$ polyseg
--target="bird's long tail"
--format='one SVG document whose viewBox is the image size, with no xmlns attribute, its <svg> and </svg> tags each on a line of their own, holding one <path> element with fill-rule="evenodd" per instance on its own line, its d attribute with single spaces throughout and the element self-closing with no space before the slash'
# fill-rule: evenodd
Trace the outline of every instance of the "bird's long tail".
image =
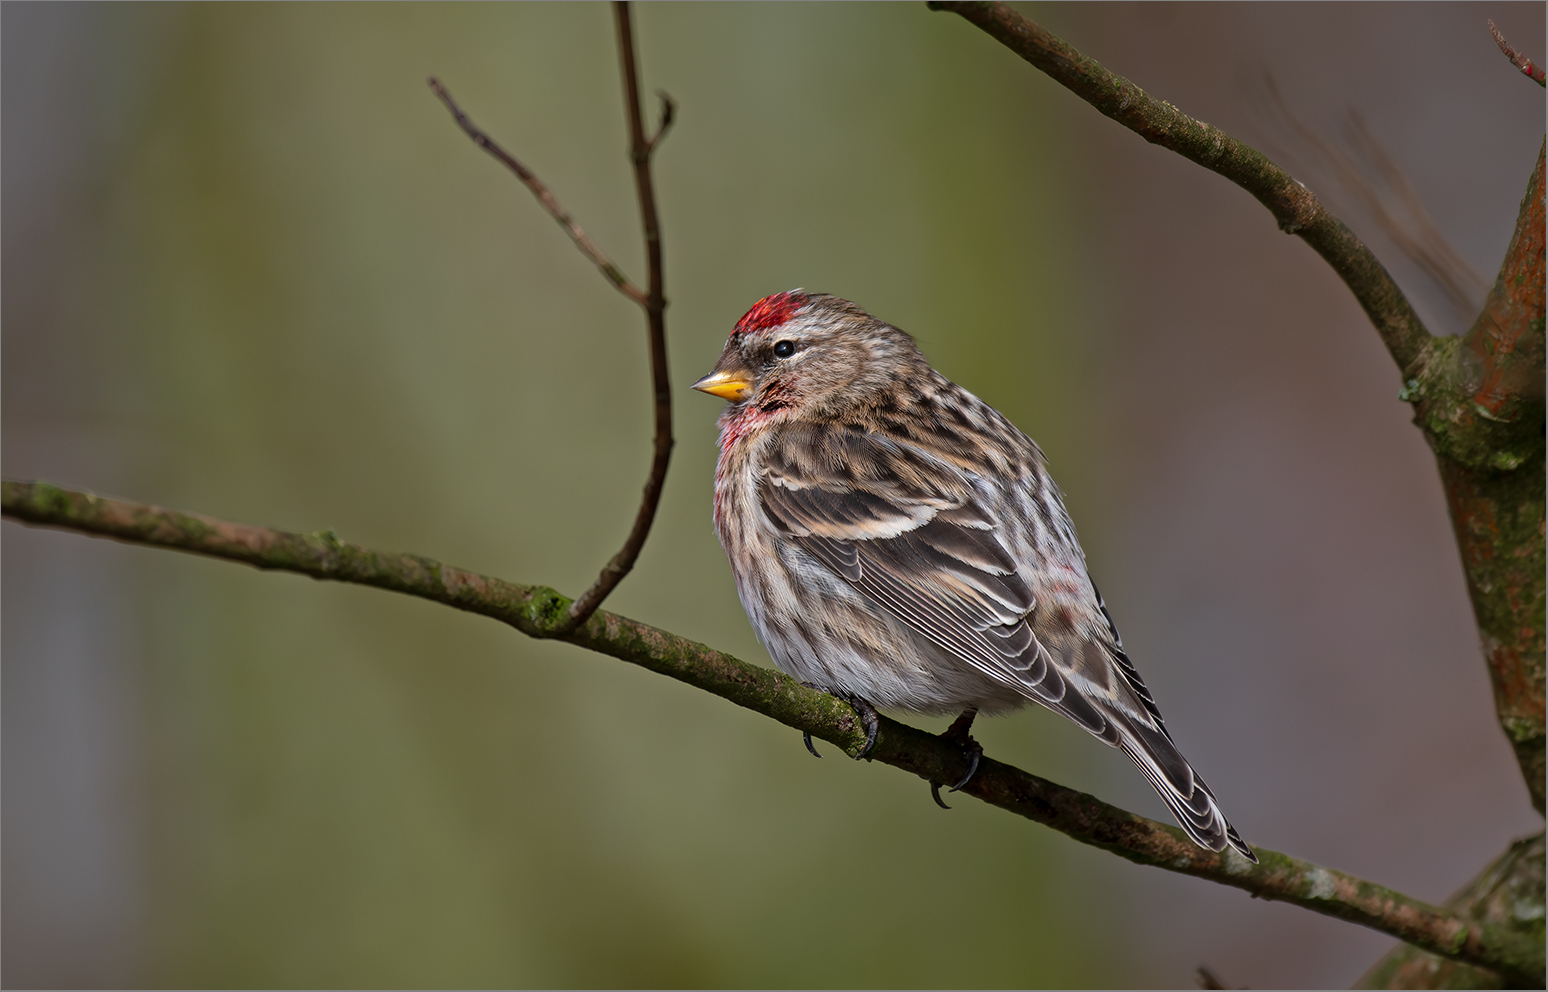
<svg viewBox="0 0 1548 992">
<path fill-rule="evenodd" d="M 1067 717 L 1109 745 L 1121 748 L 1137 765 L 1191 839 L 1201 847 L 1218 852 L 1230 846 L 1255 864 L 1258 859 L 1223 815 L 1212 792 L 1173 743 L 1152 696 L 1125 653 L 1109 617 L 1110 640 L 1104 637 L 1089 639 L 1065 630 L 1046 630 L 1040 635 L 1039 664 L 1027 669 L 1029 695 Z"/>
<path fill-rule="evenodd" d="M 1221 812 L 1213 793 L 1178 750 L 1162 728 L 1117 726 L 1120 735 L 1117 744 L 1137 765 L 1190 838 L 1202 847 L 1216 852 L 1229 845 L 1253 863 L 1259 862 L 1256 856 Z M 1115 723 L 1131 723 L 1120 718 Z"/>
</svg>

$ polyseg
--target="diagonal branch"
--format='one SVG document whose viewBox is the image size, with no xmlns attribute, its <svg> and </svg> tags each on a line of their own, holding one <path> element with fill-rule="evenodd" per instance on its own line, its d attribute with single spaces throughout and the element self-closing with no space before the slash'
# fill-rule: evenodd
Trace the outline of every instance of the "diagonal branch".
<svg viewBox="0 0 1548 992">
<path fill-rule="evenodd" d="M 1545 752 L 1544 521 L 1544 269 L 1543 156 L 1541 152 L 1499 277 L 1474 325 L 1464 337 L 1431 337 L 1376 257 L 1302 185 L 1257 150 L 1147 94 L 1000 2 L 930 0 L 930 8 L 956 12 L 1120 124 L 1241 186 L 1266 206 L 1286 231 L 1300 236 L 1336 271 L 1360 302 L 1404 375 L 1400 398 L 1414 405 L 1415 420 L 1436 455 L 1493 683 L 1501 724 L 1513 745 L 1535 807 L 1543 812 Z"/>
<path fill-rule="evenodd" d="M 1345 224 L 1325 209 L 1312 192 L 1256 149 L 1148 94 L 1131 82 L 1109 70 L 1001 2 L 930 0 L 928 7 L 958 13 L 1106 115 L 1152 143 L 1165 147 L 1224 177 L 1250 193 L 1269 210 L 1283 231 L 1299 236 L 1329 264 L 1350 289 L 1374 325 L 1400 370 L 1406 371 L 1432 339 L 1404 295 L 1374 255 Z"/>
<path fill-rule="evenodd" d="M 60 489 L 45 483 L 0 482 L 0 510 L 9 519 L 129 542 L 196 553 L 276 570 L 391 590 L 496 619 L 534 637 L 555 638 L 638 665 L 702 689 L 857 754 L 866 738 L 857 715 L 846 702 L 685 638 L 608 612 L 598 612 L 576 631 L 564 632 L 570 602 L 549 587 L 516 585 L 411 555 L 373 551 L 343 542 L 330 531 L 302 535 Z M 962 792 L 1132 861 L 1243 889 L 1256 897 L 1282 901 L 1386 933 L 1443 957 L 1491 969 L 1513 980 L 1541 984 L 1545 963 L 1542 943 L 1490 922 L 1439 909 L 1367 881 L 1258 847 L 1259 865 L 1252 865 L 1234 851 L 1210 852 L 1194 846 L 1177 828 L 1160 824 L 986 757 Z M 959 745 L 885 717 L 870 757 L 933 781 L 953 781 L 966 769 Z"/>
<path fill-rule="evenodd" d="M 1518 840 L 1445 905 L 1448 910 L 1477 919 L 1513 923 L 1522 928 L 1531 927 L 1535 908 L 1543 906 L 1545 875 L 1545 836 L 1541 833 Z M 1355 988 L 1388 989 L 1478 989 L 1500 987 L 1500 976 L 1454 961 L 1443 961 L 1409 944 L 1397 945 L 1356 983 Z M 1537 936 L 1544 933 L 1541 912 L 1535 914 Z"/>
<path fill-rule="evenodd" d="M 552 192 L 536 175 L 471 121 L 436 77 L 430 77 L 427 84 L 453 116 L 456 122 L 473 141 L 514 173 L 529 189 L 549 213 L 569 235 L 582 253 L 586 255 L 609 281 L 626 296 L 643 307 L 647 295 L 632 283 L 561 206 Z"/>
<path fill-rule="evenodd" d="M 635 51 L 629 4 L 620 0 L 614 7 L 630 141 L 630 155 L 641 212 L 647 260 L 647 290 L 642 291 L 629 280 L 560 205 L 546 185 L 467 117 L 437 78 L 429 78 L 429 84 L 463 130 L 478 145 L 509 168 L 527 186 L 583 252 L 615 287 L 645 310 L 653 390 L 653 431 L 652 462 L 634 523 L 621 549 L 608 561 L 591 587 L 571 606 L 568 619 L 559 626 L 566 632 L 579 628 L 632 569 L 644 545 L 657 513 L 674 443 L 664 323 L 665 301 L 660 230 L 650 167 L 651 156 L 672 122 L 676 104 L 664 93 L 661 123 L 654 137 L 646 139 L 641 112 Z"/>
</svg>

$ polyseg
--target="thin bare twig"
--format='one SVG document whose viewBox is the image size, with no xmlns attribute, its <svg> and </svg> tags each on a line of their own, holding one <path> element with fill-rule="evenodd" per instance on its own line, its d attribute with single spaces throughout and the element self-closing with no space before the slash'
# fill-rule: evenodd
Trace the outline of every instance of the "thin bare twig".
<svg viewBox="0 0 1548 992">
<path fill-rule="evenodd" d="M 1542 86 L 1548 87 L 1548 79 L 1543 68 L 1534 64 L 1530 58 L 1516 51 L 1506 40 L 1491 18 L 1487 23 L 1497 45 L 1502 52 L 1522 73 L 1535 81 Z"/>
<path fill-rule="evenodd" d="M 185 551 L 313 577 L 391 590 L 496 619 L 534 637 L 553 638 L 633 663 L 699 688 L 841 747 L 852 756 L 861 753 L 867 735 L 851 705 L 777 672 L 757 667 L 683 637 L 601 610 L 578 629 L 566 630 L 569 601 L 549 587 L 516 585 L 411 555 L 381 552 L 343 542 L 331 531 L 302 535 L 70 491 L 43 483 L 0 482 L 0 512 L 9 519 L 139 544 Z M 1155 822 L 985 756 L 961 793 L 1059 830 L 1074 839 L 1133 861 L 1239 888 L 1258 898 L 1277 900 L 1383 932 L 1441 956 L 1495 970 L 1511 981 L 1541 984 L 1544 966 L 1543 942 L 1490 921 L 1431 906 L 1390 889 L 1260 847 L 1256 866 L 1231 849 L 1215 853 L 1197 847 L 1176 827 Z M 865 757 L 908 771 L 927 781 L 951 781 L 963 775 L 967 760 L 958 743 L 882 716 L 875 744 Z"/>
<path fill-rule="evenodd" d="M 630 282 L 618 268 L 561 206 L 547 186 L 530 170 L 492 139 L 465 114 L 437 78 L 429 77 L 428 85 L 451 113 L 459 126 L 474 142 L 507 167 L 524 183 L 556 221 L 564 228 L 577 246 L 597 267 L 608 280 L 625 295 L 644 307 L 647 296 Z"/>
<path fill-rule="evenodd" d="M 626 0 L 618 0 L 614 8 L 630 140 L 630 154 L 640 206 L 647 260 L 648 292 L 642 303 L 647 318 L 654 399 L 654 435 L 652 464 L 635 521 L 621 550 L 607 563 L 590 589 L 574 602 L 563 628 L 567 633 L 579 628 L 634 566 L 656 516 L 673 445 L 670 388 L 667 363 L 664 316 L 665 304 L 660 230 L 650 165 L 655 142 L 646 140 L 639 95 L 638 78 L 630 8 Z M 658 140 L 670 121 L 673 104 L 666 99 Z"/>
<path fill-rule="evenodd" d="M 603 568 L 594 584 L 572 605 L 562 630 L 572 631 L 581 626 L 632 569 L 654 523 L 674 443 L 664 324 L 665 301 L 659 219 L 654 194 L 650 162 L 654 149 L 666 133 L 674 117 L 675 103 L 664 93 L 660 94 L 663 104 L 660 124 L 654 136 L 647 140 L 641 112 L 636 60 L 629 3 L 621 0 L 614 7 L 630 142 L 630 158 L 640 205 L 647 260 L 647 289 L 643 292 L 628 279 L 559 204 L 549 189 L 526 167 L 470 121 L 437 78 L 429 78 L 429 84 L 467 135 L 478 145 L 509 168 L 524 183 L 612 284 L 646 311 L 653 390 L 654 420 L 652 465 L 644 487 L 640 507 L 624 545 Z"/>
</svg>

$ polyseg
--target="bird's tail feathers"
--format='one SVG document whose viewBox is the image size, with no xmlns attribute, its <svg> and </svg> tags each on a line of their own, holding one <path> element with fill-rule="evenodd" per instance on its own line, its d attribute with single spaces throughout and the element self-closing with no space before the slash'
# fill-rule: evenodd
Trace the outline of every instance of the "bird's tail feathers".
<svg viewBox="0 0 1548 992">
<path fill-rule="evenodd" d="M 1131 725 L 1120 734 L 1119 746 L 1137 765 L 1190 838 L 1200 846 L 1212 851 L 1221 851 L 1228 845 L 1254 864 L 1259 860 L 1222 813 L 1211 790 L 1186 761 L 1164 733 L 1141 733 Z M 1182 769 L 1187 770 L 1185 775 L 1175 774 Z"/>
</svg>

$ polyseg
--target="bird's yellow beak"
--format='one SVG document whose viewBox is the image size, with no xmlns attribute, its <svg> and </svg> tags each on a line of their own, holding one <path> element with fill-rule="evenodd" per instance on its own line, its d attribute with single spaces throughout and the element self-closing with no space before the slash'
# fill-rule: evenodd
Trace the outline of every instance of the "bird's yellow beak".
<svg viewBox="0 0 1548 992">
<path fill-rule="evenodd" d="M 722 371 L 710 373 L 693 384 L 691 388 L 731 401 L 745 400 L 752 392 L 752 383 L 734 372 Z"/>
</svg>

